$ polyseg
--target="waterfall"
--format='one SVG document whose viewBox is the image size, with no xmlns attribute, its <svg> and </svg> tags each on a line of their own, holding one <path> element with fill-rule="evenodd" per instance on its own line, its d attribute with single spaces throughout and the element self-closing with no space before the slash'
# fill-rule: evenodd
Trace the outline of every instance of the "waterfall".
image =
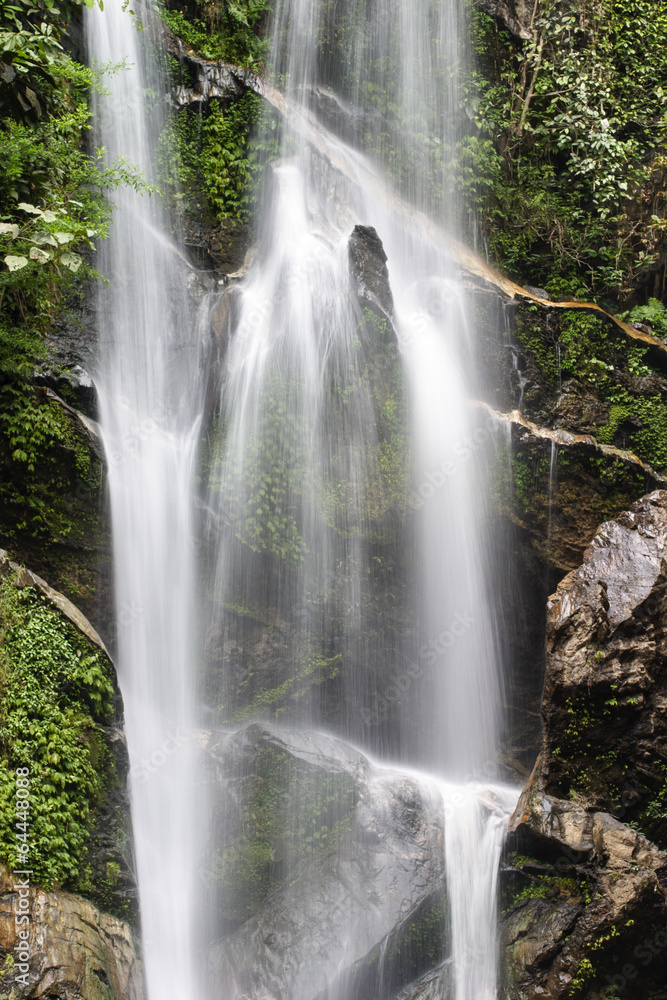
<svg viewBox="0 0 667 1000">
<path fill-rule="evenodd" d="M 110 238 L 100 246 L 100 269 L 110 281 L 99 293 L 100 359 L 96 378 L 107 461 L 112 518 L 117 616 L 117 666 L 125 708 L 125 729 L 132 768 L 130 786 L 136 868 L 140 896 L 141 930 L 149 996 L 163 1000 L 197 996 L 197 975 L 194 955 L 197 829 L 201 823 L 196 796 L 194 725 L 195 721 L 194 560 L 192 537 L 191 487 L 200 416 L 197 333 L 189 314 L 185 270 L 169 241 L 158 198 L 126 187 L 114 192 L 115 210 Z M 141 34 L 119 0 L 89 12 L 86 19 L 89 59 L 100 65 L 126 64 L 108 77 L 107 92 L 95 101 L 96 135 L 109 163 L 121 156 L 152 180 L 156 120 L 147 110 L 148 91 L 164 92 L 164 84 L 145 57 Z"/>
<path fill-rule="evenodd" d="M 475 335 L 467 317 L 462 288 L 446 257 L 437 227 L 411 225 L 408 212 L 397 212 L 391 188 L 424 216 L 455 225 L 447 177 L 456 137 L 458 63 L 465 57 L 460 6 L 454 0 L 350 4 L 357 15 L 356 29 L 337 43 L 337 60 L 320 43 L 330 28 L 320 5 L 299 0 L 278 0 L 274 11 L 271 73 L 285 84 L 290 115 L 259 218 L 260 245 L 255 262 L 235 295 L 236 322 L 230 325 L 229 372 L 221 387 L 220 410 L 224 434 L 206 505 L 232 529 L 220 533 L 212 614 L 223 646 L 231 646 L 227 608 L 234 604 L 280 608 L 280 619 L 298 621 L 307 648 L 342 657 L 333 716 L 324 683 L 310 687 L 297 651 L 283 684 L 305 692 L 281 717 L 302 725 L 329 726 L 380 753 L 437 777 L 446 815 L 446 863 L 452 932 L 453 1000 L 489 1000 L 496 995 L 496 879 L 504 832 L 518 793 L 497 783 L 501 675 L 479 475 L 491 440 L 486 425 L 475 425 L 466 402 L 475 390 Z M 411 606 L 420 610 L 412 649 L 387 651 L 384 678 L 363 641 L 368 582 L 374 579 L 371 514 L 382 508 L 382 478 L 377 469 L 381 415 L 365 372 L 382 336 L 355 301 L 345 254 L 350 232 L 358 224 L 375 227 L 386 249 L 393 304 L 392 325 L 405 378 L 405 413 L 412 440 L 414 529 L 402 542 L 410 550 Z M 392 730 L 378 738 L 358 727 L 359 706 L 372 705 L 377 689 L 402 680 L 402 712 L 392 715 Z M 385 118 L 364 107 L 374 88 L 395 103 L 390 135 Z M 217 675 L 233 688 L 243 671 L 235 652 L 216 661 Z M 272 557 L 277 546 L 290 547 L 294 564 L 280 567 Z M 259 537 L 254 514 L 264 509 L 272 537 Z M 234 689 L 220 690 L 228 722 L 233 720 Z M 276 438 L 269 427 L 279 413 L 283 432 Z M 303 137 L 315 134 L 322 157 Z M 248 544 L 259 554 L 249 569 Z M 413 659 L 406 675 L 401 658 Z"/>
<path fill-rule="evenodd" d="M 492 1000 L 496 995 L 496 884 L 500 850 L 517 793 L 497 780 L 502 680 L 481 482 L 489 432 L 474 420 L 466 402 L 476 394 L 476 346 L 462 287 L 443 250 L 442 227 L 458 223 L 450 182 L 460 108 L 458 65 L 465 58 L 464 27 L 459 0 L 348 0 L 350 30 L 339 37 L 329 21 L 337 7 L 305 0 L 275 0 L 270 72 L 283 86 L 291 113 L 282 128 L 279 156 L 264 170 L 264 190 L 256 221 L 258 245 L 245 277 L 227 288 L 216 307 L 225 320 L 216 349 L 224 356 L 217 385 L 204 396 L 199 347 L 205 338 L 193 322 L 186 271 L 167 237 L 157 198 L 130 191 L 118 193 L 112 235 L 103 252 L 102 267 L 111 283 L 100 295 L 101 356 L 98 380 L 112 504 L 118 611 L 118 658 L 133 774 L 132 803 L 149 1000 L 208 993 L 198 973 L 198 866 L 207 841 L 206 805 L 196 792 L 202 781 L 194 731 L 200 716 L 195 620 L 205 636 L 207 717 L 226 730 L 279 709 L 279 723 L 332 731 L 388 763 L 419 771 L 443 802 L 451 941 L 447 995 L 454 1000 Z M 128 60 L 96 105 L 98 134 L 110 160 L 121 154 L 151 177 L 156 121 L 145 96 L 165 88 L 150 72 L 130 17 L 116 0 L 88 17 L 90 55 L 100 63 Z M 350 268 L 350 233 L 383 243 L 393 301 L 364 306 Z M 274 676 L 268 689 L 234 627 L 245 615 L 269 621 Z M 201 429 L 207 439 L 201 499 L 207 551 L 195 566 L 193 480 Z M 393 631 L 377 591 L 391 586 L 396 620 L 410 625 Z M 332 157 L 326 158 L 303 138 L 306 119 Z M 391 566 L 379 539 L 390 535 L 400 556 Z M 194 600 L 198 570 L 206 581 L 201 609 Z M 393 189 L 415 212 L 397 212 Z"/>
</svg>

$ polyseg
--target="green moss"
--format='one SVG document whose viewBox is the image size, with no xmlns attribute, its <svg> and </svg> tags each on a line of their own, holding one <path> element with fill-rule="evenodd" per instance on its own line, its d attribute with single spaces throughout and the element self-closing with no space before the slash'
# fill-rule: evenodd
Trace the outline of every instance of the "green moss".
<svg viewBox="0 0 667 1000">
<path fill-rule="evenodd" d="M 18 767 L 29 769 L 30 811 L 26 818 L 30 863 L 35 881 L 47 888 L 55 884 L 71 885 L 79 873 L 79 864 L 87 848 L 91 812 L 102 799 L 112 762 L 97 726 L 111 721 L 113 694 L 110 665 L 105 656 L 31 588 L 17 590 L 9 577 L 0 584 L 0 662 L 3 670 L 0 709 L 0 812 L 2 859 L 11 867 L 22 867 L 17 849 L 21 839 L 15 814 Z"/>
<path fill-rule="evenodd" d="M 74 417 L 65 411 L 61 405 L 28 386 L 9 383 L 0 390 L 0 461 L 6 472 L 0 484 L 0 530 L 8 539 L 22 533 L 47 542 L 55 538 L 76 541 L 82 538 L 99 514 L 95 504 L 77 504 L 77 492 L 86 501 L 100 489 L 102 475 L 101 464 L 93 453 L 82 429 L 78 427 Z"/>
<path fill-rule="evenodd" d="M 618 698 L 613 689 L 604 694 L 597 693 L 595 700 L 583 694 L 567 698 L 565 705 L 568 720 L 558 737 L 558 745 L 550 749 L 557 761 L 560 788 L 563 795 L 575 798 L 582 796 L 588 801 L 604 803 L 615 803 L 619 809 L 622 804 L 622 791 L 625 786 L 625 773 L 627 766 L 622 763 L 622 740 L 613 736 L 614 732 L 624 732 L 619 720 L 637 712 L 636 699 Z"/>
<path fill-rule="evenodd" d="M 266 745 L 257 755 L 253 774 L 247 780 L 243 793 L 242 831 L 236 842 L 224 846 L 217 854 L 216 875 L 221 887 L 223 913 L 227 919 L 240 922 L 248 918 L 268 895 L 288 883 L 292 884 L 303 877 L 312 863 L 323 864 L 326 857 L 335 853 L 343 836 L 350 830 L 356 803 L 356 794 L 352 778 L 344 772 L 329 774 L 308 768 L 282 751 Z"/>
<path fill-rule="evenodd" d="M 554 339 L 549 337 L 541 321 L 542 315 L 536 307 L 530 306 L 520 311 L 517 317 L 515 329 L 517 338 L 520 344 L 531 354 L 549 386 L 554 387 L 558 385 L 560 374 L 557 351 Z"/>
<path fill-rule="evenodd" d="M 586 887 L 581 885 L 575 878 L 532 873 L 526 875 L 524 885 L 504 890 L 501 902 L 501 911 L 506 914 L 524 901 L 532 899 L 547 899 L 578 902 L 588 897 L 588 891 Z"/>
<path fill-rule="evenodd" d="M 297 645 L 294 673 L 279 685 L 272 688 L 263 688 L 253 696 L 251 701 L 235 712 L 232 721 L 236 723 L 248 721 L 263 716 L 268 708 L 272 708 L 271 717 L 279 717 L 287 706 L 286 702 L 301 698 L 315 685 L 322 684 L 336 677 L 343 662 L 343 653 L 326 656 L 316 651 L 307 639 Z M 252 671 L 248 671 L 237 693 L 237 697 L 243 700 L 248 690 L 255 688 L 257 679 Z"/>
</svg>

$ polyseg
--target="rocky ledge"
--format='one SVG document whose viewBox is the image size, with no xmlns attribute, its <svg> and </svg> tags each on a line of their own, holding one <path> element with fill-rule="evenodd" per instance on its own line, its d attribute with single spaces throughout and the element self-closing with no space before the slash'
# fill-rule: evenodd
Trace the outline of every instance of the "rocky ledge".
<svg viewBox="0 0 667 1000">
<path fill-rule="evenodd" d="M 90 902 L 62 891 L 46 892 L 37 887 L 23 888 L 23 876 L 11 874 L 0 865 L 0 984 L 3 996 L 15 1000 L 25 997 L 47 997 L 56 1000 L 144 1000 L 143 971 L 129 924 L 101 912 Z M 27 913 L 30 922 L 16 926 L 16 915 Z M 18 933 L 27 928 L 29 937 L 20 939 Z M 28 949 L 20 950 L 27 940 Z"/>
<path fill-rule="evenodd" d="M 513 817 L 507 864 L 503 873 L 505 979 L 509 995 L 518 1000 L 619 997 L 658 1000 L 667 996 L 667 969 L 664 962 L 667 934 L 667 834 L 667 705 L 665 576 L 667 544 L 667 492 L 657 490 L 641 499 L 617 519 L 601 525 L 586 553 L 582 565 L 564 578 L 548 604 L 546 677 L 543 701 L 544 738 L 542 752 Z"/>
</svg>

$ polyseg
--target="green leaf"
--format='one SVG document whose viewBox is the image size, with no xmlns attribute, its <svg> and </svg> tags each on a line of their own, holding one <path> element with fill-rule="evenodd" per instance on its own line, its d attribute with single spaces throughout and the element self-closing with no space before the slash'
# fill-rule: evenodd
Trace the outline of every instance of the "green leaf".
<svg viewBox="0 0 667 1000">
<path fill-rule="evenodd" d="M 78 254 L 72 253 L 65 253 L 60 257 L 61 262 L 73 272 L 76 273 L 82 264 L 82 259 Z"/>
<path fill-rule="evenodd" d="M 23 211 L 32 214 L 41 216 L 43 215 L 42 210 L 37 208 L 29 203 L 20 202 L 17 207 Z"/>
<path fill-rule="evenodd" d="M 46 245 L 57 246 L 58 244 L 51 234 L 45 233 L 39 233 L 32 236 L 31 240 L 34 244 L 41 245 L 48 244 Z"/>
<path fill-rule="evenodd" d="M 30 259 L 37 261 L 39 263 L 44 264 L 50 260 L 51 258 L 49 253 L 34 246 L 30 250 L 29 255 Z"/>
<path fill-rule="evenodd" d="M 23 256 L 15 256 L 9 255 L 4 258 L 4 262 L 10 271 L 16 271 L 21 269 L 28 264 L 28 259 Z"/>
</svg>

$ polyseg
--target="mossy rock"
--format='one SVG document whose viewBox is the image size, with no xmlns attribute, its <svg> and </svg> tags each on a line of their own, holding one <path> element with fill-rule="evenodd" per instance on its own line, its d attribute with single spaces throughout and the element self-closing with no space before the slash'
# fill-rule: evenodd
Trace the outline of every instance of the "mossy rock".
<svg viewBox="0 0 667 1000">
<path fill-rule="evenodd" d="M 43 431 L 38 442 L 22 458 L 7 425 L 0 423 L 0 467 L 3 471 L 0 488 L 0 545 L 8 550 L 14 560 L 30 567 L 76 604 L 109 642 L 113 634 L 113 612 L 110 527 L 106 496 L 106 481 L 101 442 L 92 435 L 73 409 L 59 400 L 50 389 L 29 389 L 27 408 Z"/>
</svg>

